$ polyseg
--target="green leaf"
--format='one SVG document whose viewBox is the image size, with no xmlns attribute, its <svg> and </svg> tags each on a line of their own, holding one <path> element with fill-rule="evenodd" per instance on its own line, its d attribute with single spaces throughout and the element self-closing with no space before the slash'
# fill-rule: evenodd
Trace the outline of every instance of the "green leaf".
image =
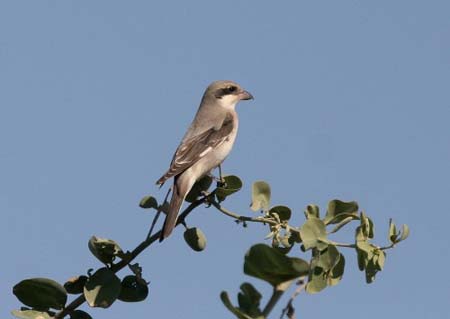
<svg viewBox="0 0 450 319">
<path fill-rule="evenodd" d="M 323 221 L 314 217 L 311 217 L 301 226 L 300 231 L 300 236 L 302 240 L 305 250 L 308 250 L 312 248 L 318 248 L 319 250 L 323 250 L 328 246 L 326 236 L 327 238 L 325 225 Z"/>
<path fill-rule="evenodd" d="M 92 236 L 88 243 L 88 247 L 92 254 L 104 264 L 111 264 L 116 256 L 123 254 L 123 252 L 119 245 L 115 241 L 108 239 Z"/>
<path fill-rule="evenodd" d="M 389 241 L 393 244 L 397 242 L 398 234 L 395 223 L 394 223 L 392 219 L 390 219 L 389 226 Z"/>
<path fill-rule="evenodd" d="M 184 233 L 184 238 L 186 242 L 193 250 L 198 252 L 203 251 L 206 247 L 206 237 L 200 228 L 194 227 L 192 228 L 187 228 Z"/>
<path fill-rule="evenodd" d="M 65 290 L 70 294 L 79 294 L 83 293 L 83 289 L 88 277 L 83 275 L 81 276 L 73 277 L 68 280 L 64 285 Z"/>
<path fill-rule="evenodd" d="M 315 267 L 311 272 L 308 282 L 306 285 L 306 292 L 313 294 L 317 293 L 321 291 L 327 287 L 327 277 L 325 273 L 322 268 L 318 267 Z"/>
<path fill-rule="evenodd" d="M 308 273 L 310 269 L 310 267 L 309 263 L 304 260 L 300 258 L 294 257 L 287 257 L 290 258 L 290 259 L 293 269 L 299 273 L 300 275 L 296 277 L 293 278 L 296 278 L 302 276 L 306 276 Z"/>
<path fill-rule="evenodd" d="M 373 245 L 366 241 L 357 241 L 356 244 L 356 248 L 360 250 L 362 253 L 366 255 L 369 260 L 373 258 L 374 252 L 377 248 Z"/>
<path fill-rule="evenodd" d="M 146 196 L 142 198 L 139 204 L 140 207 L 146 209 L 152 208 L 156 209 L 158 208 L 158 204 L 156 199 L 152 196 Z"/>
<path fill-rule="evenodd" d="M 121 283 L 121 289 L 119 294 L 118 299 L 125 302 L 139 302 L 145 300 L 148 295 L 149 291 L 147 283 L 141 278 L 139 278 L 134 275 L 129 275 L 124 277 Z"/>
<path fill-rule="evenodd" d="M 376 274 L 379 270 L 378 271 L 378 266 L 375 264 L 373 259 L 370 259 L 365 269 L 366 281 L 369 285 L 370 283 L 374 282 Z"/>
<path fill-rule="evenodd" d="M 357 248 L 356 247 L 357 257 L 358 267 L 360 271 L 364 271 L 365 268 L 368 261 L 366 258 L 366 256 L 363 252 L 363 251 Z"/>
<path fill-rule="evenodd" d="M 227 309 L 231 312 L 239 319 L 255 319 L 251 317 L 242 312 L 239 308 L 233 306 L 233 305 L 230 300 L 228 295 L 227 292 L 223 291 L 222 291 L 220 295 L 221 300 Z"/>
<path fill-rule="evenodd" d="M 302 259 L 289 257 L 280 252 L 276 249 L 264 244 L 256 244 L 250 248 L 245 257 L 244 268 L 244 273 L 251 276 L 258 278 L 270 283 L 271 285 L 276 286 L 281 283 L 303 276 L 307 275 L 309 271 L 309 264 Z"/>
<path fill-rule="evenodd" d="M 339 262 L 340 254 L 336 247 L 333 245 L 328 245 L 328 247 L 324 250 L 319 253 L 318 258 L 317 266 L 322 268 L 324 271 L 328 271 L 332 269 Z"/>
<path fill-rule="evenodd" d="M 344 202 L 336 199 L 329 202 L 327 211 L 326 215 L 324 219 L 325 224 L 334 224 L 338 223 L 344 219 L 348 217 L 352 217 L 355 219 L 359 219 L 357 214 L 358 210 L 358 206 L 357 202 L 353 201 L 349 202 Z"/>
<path fill-rule="evenodd" d="M 121 281 L 110 269 L 106 268 L 99 268 L 88 280 L 84 288 L 84 295 L 90 307 L 95 307 L 108 308 L 118 297 L 120 293 L 121 289 Z"/>
<path fill-rule="evenodd" d="M 374 236 L 374 225 L 371 219 L 363 212 L 361 212 L 360 216 L 361 226 L 360 224 L 364 237 L 372 239 Z"/>
<path fill-rule="evenodd" d="M 410 230 L 409 232 L 409 227 L 405 224 L 402 225 L 402 230 L 400 238 L 399 242 L 400 241 L 402 241 L 408 238 L 409 236 Z"/>
<path fill-rule="evenodd" d="M 67 300 L 67 294 L 63 286 L 53 280 L 45 278 L 34 278 L 30 279 L 27 279 L 20 282 L 13 287 L 13 294 L 24 304 L 33 308 L 44 309 L 51 308 L 59 310 L 63 308 Z"/>
<path fill-rule="evenodd" d="M 70 319 L 92 319 L 92 318 L 87 312 L 80 310 L 74 310 L 74 311 L 70 313 Z"/>
<path fill-rule="evenodd" d="M 329 274 L 327 282 L 329 286 L 333 286 L 338 284 L 342 278 L 344 273 L 345 264 L 345 260 L 344 255 L 340 254 L 338 261 L 338 263 L 334 266 Z"/>
<path fill-rule="evenodd" d="M 33 310 L 14 310 L 10 312 L 13 315 L 17 318 L 24 319 L 50 319 L 53 317 L 47 312 L 45 312 Z"/>
<path fill-rule="evenodd" d="M 304 213 L 306 218 L 308 219 L 311 218 L 320 218 L 319 208 L 317 205 L 311 204 L 307 206 Z"/>
<path fill-rule="evenodd" d="M 385 259 L 386 255 L 384 251 L 380 250 L 377 250 L 378 257 L 376 261 L 377 270 L 382 271 L 384 267 Z"/>
<path fill-rule="evenodd" d="M 254 211 L 261 211 L 259 210 L 265 211 L 269 209 L 270 203 L 271 192 L 270 185 L 267 183 L 263 181 L 257 181 L 253 183 L 252 188 L 252 200 L 251 209 Z"/>
<path fill-rule="evenodd" d="M 196 182 L 191 189 L 187 195 L 185 200 L 192 203 L 193 202 L 199 197 L 202 195 L 202 192 L 207 191 L 211 185 L 213 180 L 211 176 L 207 175 L 205 175 Z"/>
<path fill-rule="evenodd" d="M 239 191 L 242 187 L 243 184 L 241 180 L 238 176 L 233 175 L 223 176 L 224 184 L 224 185 L 217 187 L 216 194 L 216 196 L 219 202 L 223 201 L 229 196 L 234 193 Z"/>
<path fill-rule="evenodd" d="M 356 248 L 358 259 L 358 265 L 360 270 L 365 270 L 366 278 L 366 283 L 371 283 L 375 280 L 375 276 L 377 272 L 383 269 L 385 260 L 385 253 L 377 247 L 364 240 L 356 241 Z"/>
<path fill-rule="evenodd" d="M 368 238 L 365 236 L 362 229 L 364 229 L 360 226 L 358 226 L 355 231 L 355 237 L 356 241 L 367 241 Z"/>
<path fill-rule="evenodd" d="M 273 214 L 276 213 L 281 221 L 287 221 L 290 219 L 291 215 L 291 210 L 289 207 L 281 205 L 280 205 L 270 208 L 269 213 L 269 214 Z"/>
<path fill-rule="evenodd" d="M 243 283 L 240 287 L 242 291 L 238 293 L 238 299 L 239 309 L 246 314 L 253 318 L 258 317 L 263 315 L 259 307 L 262 296 L 250 283 Z"/>
<path fill-rule="evenodd" d="M 291 231 L 293 230 L 289 231 L 290 234 L 289 241 L 293 243 L 301 243 L 302 241 L 302 239 L 301 239 L 299 231 Z"/>
<path fill-rule="evenodd" d="M 359 241 L 361 242 L 357 242 L 357 247 L 356 247 L 358 262 L 358 266 L 361 271 L 365 269 L 366 269 L 367 265 L 373 256 L 374 255 L 370 252 L 372 251 L 367 249 L 368 248 L 363 249 L 361 248 L 362 246 L 361 244 L 363 243 L 368 244 L 367 242 Z M 358 243 L 360 244 L 358 247 Z"/>
</svg>

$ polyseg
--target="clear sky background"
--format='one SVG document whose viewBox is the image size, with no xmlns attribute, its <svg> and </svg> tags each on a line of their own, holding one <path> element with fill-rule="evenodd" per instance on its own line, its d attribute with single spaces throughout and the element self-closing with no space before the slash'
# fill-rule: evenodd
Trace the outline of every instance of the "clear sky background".
<svg viewBox="0 0 450 319">
<path fill-rule="evenodd" d="M 450 260 L 448 235 L 450 175 L 450 5 L 448 1 L 163 1 L 158 4 L 148 1 L 0 1 L 0 236 L 2 247 L 0 316 L 8 319 L 10 310 L 21 307 L 11 292 L 12 285 L 27 277 L 49 277 L 61 282 L 100 265 L 87 249 L 87 240 L 93 235 L 115 239 L 125 249 L 131 249 L 144 238 L 153 215 L 137 207 L 142 196 L 152 194 L 161 199 L 167 189 L 159 190 L 154 183 L 168 167 L 173 153 L 194 114 L 206 86 L 215 79 L 233 79 L 254 94 L 256 100 L 238 105 L 241 126 L 234 149 L 224 166 L 225 173 L 240 175 L 245 183 L 242 192 L 229 199 L 225 206 L 243 214 L 253 214 L 249 210 L 251 182 L 262 178 L 272 185 L 273 203 L 291 206 L 300 221 L 304 207 L 313 202 L 324 208 L 330 199 L 357 200 L 378 226 L 376 242 L 385 245 L 389 217 L 411 227 L 411 237 L 388 254 L 385 269 L 370 286 L 358 270 L 353 250 L 346 251 L 347 267 L 343 282 L 317 295 L 302 295 L 294 302 L 300 318 L 356 317 L 375 318 L 449 318 L 450 286 L 447 271 Z M 134 304 L 117 302 L 108 310 L 88 310 L 96 318 L 231 318 L 219 299 L 220 290 L 227 290 L 234 301 L 242 281 L 250 281 L 268 297 L 268 284 L 242 274 L 243 256 L 252 244 L 263 241 L 268 229 L 258 224 L 243 229 L 213 209 L 200 208 L 188 221 L 204 229 L 209 245 L 203 253 L 193 253 L 184 242 L 179 227 L 169 239 L 150 248 L 137 259 L 151 283 L 148 300 Z M 281 312 L 278 306 L 272 317 L 277 318 Z M 350 230 L 346 240 L 354 240 Z"/>
</svg>

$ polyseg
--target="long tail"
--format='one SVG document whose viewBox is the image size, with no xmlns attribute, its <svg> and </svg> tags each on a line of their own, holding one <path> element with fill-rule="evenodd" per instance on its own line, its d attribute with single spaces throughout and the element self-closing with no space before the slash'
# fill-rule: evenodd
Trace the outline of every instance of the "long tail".
<svg viewBox="0 0 450 319">
<path fill-rule="evenodd" d="M 175 180 L 173 187 L 172 195 L 169 207 L 169 210 L 163 225 L 161 236 L 159 240 L 161 241 L 168 237 L 172 232 L 176 224 L 177 219 L 179 211 L 186 195 L 187 195 L 187 191 L 183 192 L 179 190 L 181 189 L 177 186 L 177 181 Z"/>
</svg>

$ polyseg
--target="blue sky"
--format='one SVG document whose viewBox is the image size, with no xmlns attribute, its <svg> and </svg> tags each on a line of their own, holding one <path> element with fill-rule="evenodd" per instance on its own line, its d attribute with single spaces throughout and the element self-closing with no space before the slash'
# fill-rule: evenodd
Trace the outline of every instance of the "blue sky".
<svg viewBox="0 0 450 319">
<path fill-rule="evenodd" d="M 243 190 L 226 202 L 227 207 L 243 214 L 252 214 L 249 209 L 251 183 L 262 178 L 272 185 L 273 203 L 289 205 L 300 217 L 305 206 L 313 202 L 324 208 L 329 199 L 356 200 L 377 225 L 377 243 L 385 243 L 389 217 L 411 227 L 411 238 L 388 253 L 385 270 L 373 285 L 366 285 L 363 274 L 357 270 L 353 251 L 345 251 L 348 266 L 342 283 L 317 295 L 302 295 L 294 302 L 300 317 L 349 316 L 419 318 L 449 318 L 450 283 L 445 268 L 450 262 L 447 231 L 450 170 L 450 34 L 449 3 L 445 1 L 287 1 L 283 2 L 263 1 L 167 1 L 156 4 L 149 1 L 2 1 L 0 5 L 0 209 L 0 238 L 3 244 L 2 280 L 0 284 L 2 317 L 21 305 L 11 293 L 11 286 L 27 277 L 50 277 L 62 282 L 72 276 L 100 266 L 86 247 L 91 235 L 116 239 L 124 249 L 132 249 L 142 239 L 153 216 L 136 206 L 146 193 L 162 198 L 165 192 L 153 184 L 167 168 L 173 153 L 192 118 L 205 87 L 215 79 L 233 79 L 254 94 L 256 100 L 238 105 L 241 126 L 235 148 L 223 167 L 225 173 L 240 175 L 245 183 Z M 243 255 L 252 244 L 262 241 L 268 230 L 257 224 L 244 230 L 213 209 L 200 208 L 188 222 L 203 228 L 209 243 L 205 253 L 193 253 L 183 241 L 180 228 L 168 240 L 149 249 L 137 259 L 151 283 L 148 301 L 135 304 L 117 303 L 107 310 L 88 310 L 96 318 L 152 317 L 185 318 L 231 318 L 219 299 L 220 290 L 227 290 L 234 298 L 242 281 L 250 281 L 267 296 L 269 286 L 242 273 Z M 279 317 L 279 307 L 272 317 Z"/>
</svg>

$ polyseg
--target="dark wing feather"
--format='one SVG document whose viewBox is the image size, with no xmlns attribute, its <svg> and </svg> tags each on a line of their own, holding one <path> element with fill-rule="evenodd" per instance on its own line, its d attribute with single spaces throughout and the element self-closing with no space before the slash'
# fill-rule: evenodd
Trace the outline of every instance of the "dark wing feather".
<svg viewBox="0 0 450 319">
<path fill-rule="evenodd" d="M 169 170 L 155 183 L 161 185 L 168 179 L 180 174 L 193 165 L 212 150 L 224 142 L 232 131 L 234 126 L 233 118 L 230 113 L 225 119 L 222 125 L 219 129 L 212 128 L 181 143 L 177 149 L 174 155 Z"/>
</svg>

